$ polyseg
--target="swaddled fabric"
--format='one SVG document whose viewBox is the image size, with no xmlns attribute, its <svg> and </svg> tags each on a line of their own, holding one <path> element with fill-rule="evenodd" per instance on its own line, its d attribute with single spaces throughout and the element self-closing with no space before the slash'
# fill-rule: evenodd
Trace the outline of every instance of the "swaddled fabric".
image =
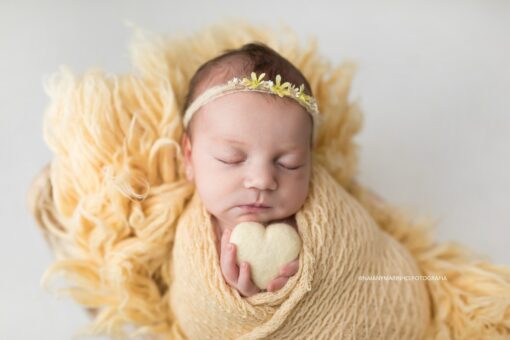
<svg viewBox="0 0 510 340">
<path fill-rule="evenodd" d="M 314 162 L 309 195 L 304 205 L 296 214 L 296 221 L 303 246 L 299 256 L 299 272 L 278 292 L 262 292 L 245 299 L 223 279 L 215 243 L 216 236 L 208 213 L 196 192 L 178 222 L 171 261 L 173 283 L 170 289 L 170 303 L 180 329 L 191 339 L 422 339 L 430 320 L 430 307 L 426 284 L 419 280 L 365 281 L 359 277 L 376 275 L 417 276 L 422 274 L 411 256 L 403 246 L 379 228 L 364 208 L 334 180 L 319 163 Z"/>
</svg>

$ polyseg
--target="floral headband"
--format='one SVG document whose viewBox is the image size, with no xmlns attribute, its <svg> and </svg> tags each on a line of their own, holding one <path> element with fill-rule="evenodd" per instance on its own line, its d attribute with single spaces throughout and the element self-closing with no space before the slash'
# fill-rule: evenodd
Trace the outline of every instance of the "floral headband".
<svg viewBox="0 0 510 340">
<path fill-rule="evenodd" d="M 258 77 L 255 72 L 251 72 L 251 79 L 245 78 L 241 79 L 234 77 L 225 84 L 214 86 L 208 89 L 195 99 L 185 112 L 183 120 L 184 127 L 186 128 L 195 112 L 200 108 L 209 102 L 221 96 L 232 93 L 246 91 L 251 91 L 267 93 L 277 95 L 281 98 L 285 96 L 291 98 L 300 104 L 311 116 L 313 120 L 313 141 L 315 141 L 317 129 L 322 117 L 320 115 L 318 108 L 317 103 L 315 98 L 304 93 L 304 83 L 298 88 L 294 85 L 288 82 L 281 83 L 281 77 L 278 73 L 274 82 L 270 80 L 263 80 L 265 73 L 260 74 Z"/>
</svg>

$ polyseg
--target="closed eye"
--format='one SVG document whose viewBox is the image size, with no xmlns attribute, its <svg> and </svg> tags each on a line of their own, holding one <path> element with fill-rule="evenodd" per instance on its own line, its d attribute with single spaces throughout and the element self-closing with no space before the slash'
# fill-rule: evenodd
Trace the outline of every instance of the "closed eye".
<svg viewBox="0 0 510 340">
<path fill-rule="evenodd" d="M 221 163 L 233 165 L 236 164 L 240 163 L 243 161 L 233 162 L 226 161 L 216 158 L 215 159 L 217 160 L 221 162 Z"/>
<path fill-rule="evenodd" d="M 214 158 L 218 161 L 224 164 L 233 165 L 234 165 L 244 162 L 242 161 L 226 161 L 216 158 Z M 302 167 L 303 166 L 291 167 L 290 167 L 280 163 L 278 163 L 278 165 L 285 169 L 290 170 L 296 170 Z"/>
<path fill-rule="evenodd" d="M 279 165 L 288 170 L 296 170 L 300 168 L 301 168 L 301 166 L 293 167 L 289 167 L 284 165 L 280 163 L 279 164 Z"/>
</svg>

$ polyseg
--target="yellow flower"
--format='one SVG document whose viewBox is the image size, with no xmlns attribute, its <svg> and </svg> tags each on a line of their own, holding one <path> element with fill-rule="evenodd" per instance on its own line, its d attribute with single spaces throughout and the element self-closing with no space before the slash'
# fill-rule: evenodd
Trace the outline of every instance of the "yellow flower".
<svg viewBox="0 0 510 340">
<path fill-rule="evenodd" d="M 302 84 L 299 89 L 299 90 L 296 95 L 296 98 L 301 102 L 307 105 L 310 105 L 311 97 L 304 93 L 304 84 Z"/>
<path fill-rule="evenodd" d="M 265 73 L 262 73 L 258 78 L 255 72 L 252 72 L 251 75 L 251 79 L 245 78 L 243 80 L 243 84 L 247 86 L 252 89 L 257 89 L 260 85 L 262 82 L 263 77 L 264 79 Z"/>
<path fill-rule="evenodd" d="M 290 96 L 290 88 L 291 84 L 288 82 L 283 83 L 285 84 L 281 84 L 281 77 L 278 73 L 278 75 L 276 75 L 275 84 L 270 87 L 271 91 L 282 97 L 285 95 Z"/>
</svg>

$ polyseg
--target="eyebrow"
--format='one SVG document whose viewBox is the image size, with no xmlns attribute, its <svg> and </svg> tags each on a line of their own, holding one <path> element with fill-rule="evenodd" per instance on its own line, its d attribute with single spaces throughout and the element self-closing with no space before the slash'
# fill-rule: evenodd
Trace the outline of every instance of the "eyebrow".
<svg viewBox="0 0 510 340">
<path fill-rule="evenodd" d="M 235 139 L 228 138 L 222 137 L 215 137 L 214 139 L 234 144 L 245 145 L 247 145 L 247 143 L 235 140 Z"/>
<path fill-rule="evenodd" d="M 229 137 L 225 138 L 225 137 L 218 136 L 212 139 L 222 141 L 229 143 L 241 145 L 248 145 L 248 143 L 247 143 L 233 139 Z M 285 149 L 289 151 L 297 150 L 301 149 L 301 146 L 297 145 L 293 145 Z"/>
</svg>

